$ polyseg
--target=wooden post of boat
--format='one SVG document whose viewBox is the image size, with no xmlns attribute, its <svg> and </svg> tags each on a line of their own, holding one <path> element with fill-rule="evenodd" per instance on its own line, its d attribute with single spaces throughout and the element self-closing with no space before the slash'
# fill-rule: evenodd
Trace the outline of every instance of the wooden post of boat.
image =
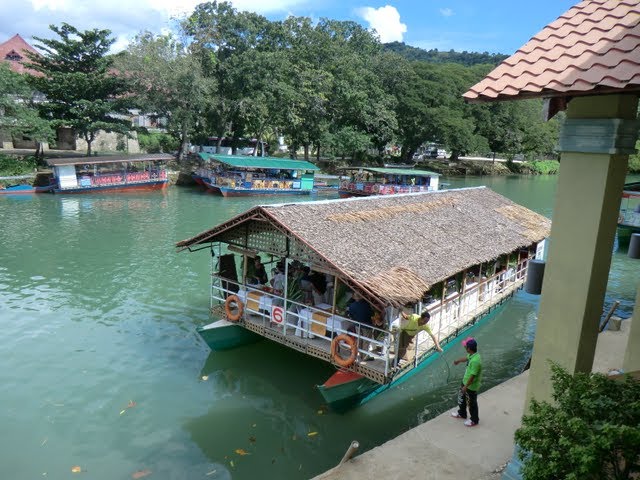
<svg viewBox="0 0 640 480">
<path fill-rule="evenodd" d="M 460 318 L 462 313 L 462 305 L 464 300 L 464 296 L 466 285 L 467 269 L 465 269 L 462 273 L 462 283 L 461 285 L 459 295 L 460 293 L 460 298 L 458 306 L 458 313 L 457 317 Z"/>
<path fill-rule="evenodd" d="M 248 257 L 247 252 L 243 253 L 243 272 L 242 281 L 243 285 L 247 285 L 247 277 L 248 261 Z"/>
<path fill-rule="evenodd" d="M 351 443 L 338 465 L 339 466 L 350 460 L 355 453 L 359 447 L 359 442 L 355 440 L 351 442 Z"/>
<path fill-rule="evenodd" d="M 287 297 L 288 291 L 288 262 L 285 258 L 285 269 L 284 276 L 285 274 L 284 289 L 283 295 L 284 297 L 284 302 L 283 311 L 284 309 L 283 334 L 286 336 L 287 319 L 288 313 Z"/>
<path fill-rule="evenodd" d="M 338 282 L 338 278 L 337 275 L 334 275 L 333 297 L 332 304 L 332 316 L 335 315 L 336 311 L 337 295 Z"/>
<path fill-rule="evenodd" d="M 620 302 L 616 300 L 611 307 L 605 318 L 604 322 L 602 324 L 599 328 L 599 333 L 603 331 L 606 328 L 609 321 L 611 317 L 617 308 L 619 306 Z"/>
</svg>

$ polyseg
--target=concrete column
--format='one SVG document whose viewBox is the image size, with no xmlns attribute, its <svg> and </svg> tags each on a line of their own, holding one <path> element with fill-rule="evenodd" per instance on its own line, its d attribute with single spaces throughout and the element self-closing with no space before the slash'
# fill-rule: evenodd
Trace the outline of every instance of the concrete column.
<svg viewBox="0 0 640 480">
<path fill-rule="evenodd" d="M 561 144 L 574 143 L 571 148 L 563 148 L 548 255 L 527 392 L 526 409 L 532 397 L 538 400 L 551 400 L 552 389 L 548 361 L 552 360 L 572 372 L 587 372 L 591 371 L 608 277 L 622 191 L 628 164 L 628 153 L 619 154 L 620 149 L 609 146 L 615 144 L 617 137 L 598 125 L 593 135 L 577 136 L 572 137 L 563 133 Z M 592 119 L 595 126 L 599 120 L 614 119 L 635 119 L 638 100 L 634 95 L 605 95 L 590 97 L 577 97 L 572 99 L 567 110 L 567 120 Z M 601 153 L 580 153 L 585 151 Z"/>
<path fill-rule="evenodd" d="M 625 372 L 640 371 L 640 286 L 638 286 L 633 316 L 632 316 L 628 340 L 623 363 L 623 368 Z M 640 262 L 638 262 L 638 266 L 640 269 Z"/>
</svg>

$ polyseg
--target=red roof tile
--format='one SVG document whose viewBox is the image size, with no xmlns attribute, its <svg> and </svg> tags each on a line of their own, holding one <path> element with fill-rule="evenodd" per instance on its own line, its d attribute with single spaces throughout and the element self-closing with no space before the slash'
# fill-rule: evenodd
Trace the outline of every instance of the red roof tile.
<svg viewBox="0 0 640 480">
<path fill-rule="evenodd" d="M 463 96 L 470 101 L 483 101 L 538 97 L 567 96 L 640 90 L 640 0 L 586 0 L 576 5 L 546 27 L 513 55 L 504 61 L 481 81 L 469 89 Z"/>
<path fill-rule="evenodd" d="M 27 73 L 36 74 L 35 71 L 28 68 L 29 61 L 25 52 L 26 51 L 38 54 L 37 50 L 26 42 L 18 33 L 15 36 L 5 42 L 0 44 L 0 61 L 4 61 L 8 62 L 12 70 L 18 73 Z"/>
</svg>

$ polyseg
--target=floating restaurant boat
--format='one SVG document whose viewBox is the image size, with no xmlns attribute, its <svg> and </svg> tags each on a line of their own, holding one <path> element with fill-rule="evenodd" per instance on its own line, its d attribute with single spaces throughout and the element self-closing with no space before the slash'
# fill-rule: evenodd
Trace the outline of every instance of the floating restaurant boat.
<svg viewBox="0 0 640 480">
<path fill-rule="evenodd" d="M 407 347 L 399 313 L 429 312 L 431 332 L 443 347 L 469 328 L 522 287 L 530 258 L 540 257 L 550 228 L 550 220 L 484 187 L 422 193 L 258 206 L 194 237 L 177 243 L 178 251 L 208 249 L 212 255 L 211 313 L 217 320 L 197 330 L 212 350 L 223 350 L 266 338 L 335 365 L 339 370 L 318 387 L 328 404 L 338 412 L 362 403 L 428 365 L 437 348 L 432 337 L 421 330 Z M 269 267 L 277 266 L 270 282 L 256 272 L 254 257 L 258 256 Z"/>
<path fill-rule="evenodd" d="M 626 183 L 623 190 L 621 205 L 618 220 L 618 230 L 619 238 L 628 241 L 633 233 L 640 233 L 640 182 Z"/>
<path fill-rule="evenodd" d="M 347 198 L 357 196 L 386 195 L 422 192 L 438 190 L 439 173 L 414 169 L 362 167 L 357 169 L 349 168 L 345 169 L 351 172 L 351 180 L 344 180 L 340 185 L 339 194 L 341 198 Z"/>
<path fill-rule="evenodd" d="M 240 156 L 199 153 L 200 157 L 211 165 L 209 171 L 197 173 L 205 186 L 212 192 L 226 197 L 233 196 L 272 195 L 295 194 L 309 194 L 313 191 L 314 181 L 314 172 L 320 169 L 308 161 L 268 157 Z"/>
<path fill-rule="evenodd" d="M 166 168 L 166 162 L 174 158 L 171 154 L 149 154 L 133 156 L 104 156 L 48 159 L 47 163 L 53 168 L 54 193 L 86 193 L 98 191 L 107 191 L 152 190 L 165 188 L 168 182 Z"/>
<path fill-rule="evenodd" d="M 19 195 L 41 193 L 51 192 L 54 186 L 39 186 L 35 187 L 31 185 L 20 184 L 18 185 L 10 185 L 5 188 L 0 188 L 0 195 Z"/>
</svg>

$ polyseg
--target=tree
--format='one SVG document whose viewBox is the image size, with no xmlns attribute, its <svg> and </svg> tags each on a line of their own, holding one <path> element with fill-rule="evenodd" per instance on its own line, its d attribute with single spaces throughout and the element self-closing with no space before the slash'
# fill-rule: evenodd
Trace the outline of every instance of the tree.
<svg viewBox="0 0 640 480">
<path fill-rule="evenodd" d="M 204 76 L 201 62 L 184 44 L 170 35 L 155 36 L 147 31 L 137 36 L 125 52 L 119 55 L 115 62 L 117 69 L 132 82 L 134 91 L 138 94 L 138 104 L 146 111 L 168 119 L 167 129 L 180 141 L 179 158 L 182 159 L 187 154 L 190 135 L 215 94 L 215 80 Z"/>
<path fill-rule="evenodd" d="M 572 375 L 556 364 L 551 364 L 554 404 L 532 400 L 530 413 L 523 417 L 522 427 L 516 431 L 515 438 L 522 450 L 520 456 L 524 463 L 523 476 L 524 480 L 589 479 L 614 479 L 618 480 L 636 478 L 640 471 L 640 392 L 640 383 L 629 376 L 621 383 L 601 374 L 576 373 Z"/>
<path fill-rule="evenodd" d="M 95 29 L 81 32 L 66 22 L 60 26 L 50 25 L 50 28 L 60 39 L 47 39 L 34 37 L 40 44 L 36 45 L 45 55 L 28 54 L 32 63 L 30 67 L 43 75 L 30 77 L 30 84 L 45 96 L 45 100 L 39 104 L 40 113 L 45 119 L 50 119 L 54 127 L 70 127 L 87 142 L 87 155 L 91 155 L 92 144 L 99 130 L 128 134 L 130 122 L 118 114 L 127 114 L 127 83 L 123 77 L 117 76 L 112 69 L 112 58 L 106 54 L 115 40 L 110 37 L 110 31 Z"/>
<path fill-rule="evenodd" d="M 0 130 L 12 136 L 23 136 L 33 139 L 37 144 L 36 153 L 37 158 L 42 154 L 41 144 L 47 141 L 52 133 L 49 123 L 44 119 L 40 118 L 35 104 L 37 96 L 27 82 L 26 77 L 10 70 L 9 66 L 3 62 L 0 66 Z"/>
</svg>

